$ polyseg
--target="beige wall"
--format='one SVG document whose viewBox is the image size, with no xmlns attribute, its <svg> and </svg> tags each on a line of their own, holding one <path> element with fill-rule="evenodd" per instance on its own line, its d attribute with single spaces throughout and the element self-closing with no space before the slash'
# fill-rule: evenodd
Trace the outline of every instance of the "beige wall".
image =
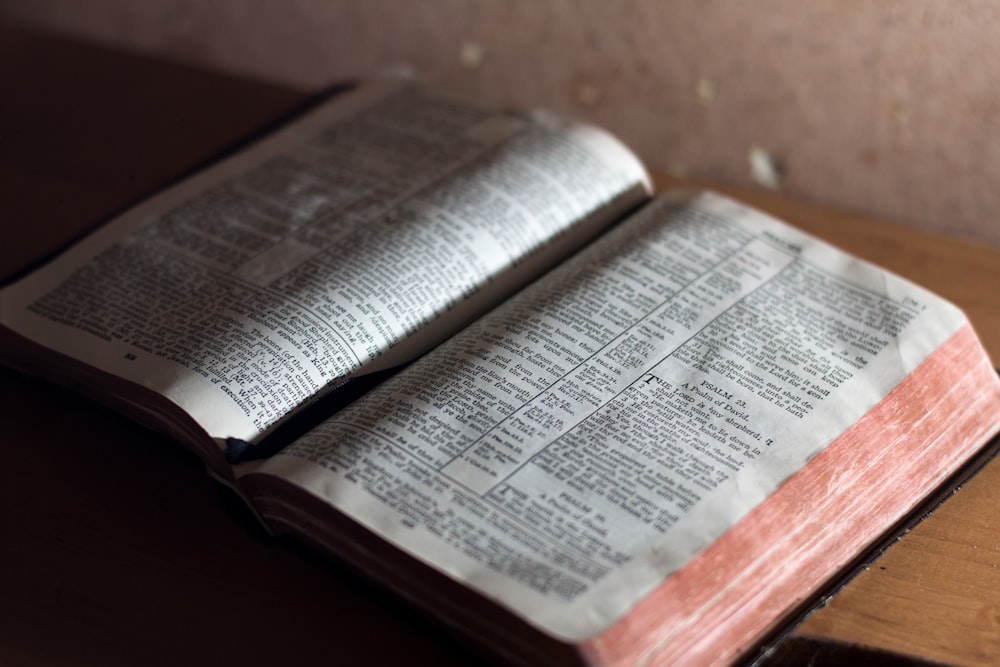
<svg viewBox="0 0 1000 667">
<path fill-rule="evenodd" d="M 0 19 L 59 30 L 184 61 L 311 88 L 342 79 L 368 75 L 390 64 L 407 64 L 424 73 L 522 104 L 553 108 L 598 121 L 628 142 L 654 167 L 730 183 L 750 183 L 748 152 L 758 145 L 785 168 L 781 188 L 798 196 L 1000 244 L 1000 4 L 979 0 L 925 1 L 832 0 L 674 1 L 407 0 L 163 0 L 132 2 L 125 0 L 0 0 Z"/>
</svg>

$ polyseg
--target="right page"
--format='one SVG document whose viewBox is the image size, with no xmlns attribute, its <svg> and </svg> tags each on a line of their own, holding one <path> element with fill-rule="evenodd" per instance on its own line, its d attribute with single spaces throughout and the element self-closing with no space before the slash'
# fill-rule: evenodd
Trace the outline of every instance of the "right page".
<svg viewBox="0 0 1000 667">
<path fill-rule="evenodd" d="M 716 195 L 680 193 L 660 198 L 570 261 L 269 461 L 241 468 L 244 475 L 265 474 L 301 487 L 412 555 L 505 606 L 550 635 L 576 642 L 598 635 L 747 514 L 865 414 L 966 323 L 961 311 L 927 291 L 834 249 L 763 214 Z M 293 509 L 273 517 L 285 530 L 305 531 Z"/>
</svg>

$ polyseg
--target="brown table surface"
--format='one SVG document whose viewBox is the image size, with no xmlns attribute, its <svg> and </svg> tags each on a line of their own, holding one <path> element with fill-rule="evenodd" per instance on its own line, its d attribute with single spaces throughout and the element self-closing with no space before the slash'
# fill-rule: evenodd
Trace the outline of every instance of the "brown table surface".
<svg viewBox="0 0 1000 667">
<path fill-rule="evenodd" d="M 342 566 L 318 558 L 291 543 L 264 539 L 223 497 L 195 458 L 111 413 L 52 386 L 0 370 L 0 664 L 170 665 L 188 663 L 468 664 L 477 660 L 450 636 Z M 306 93 L 0 27 L 0 276 L 10 276 L 121 209 L 304 102 Z M 800 642 L 819 637 L 946 662 L 972 664 L 1000 661 L 1000 463 L 994 462 L 791 632 Z M 769 193 L 736 192 L 739 197 L 937 291 L 966 309 L 996 364 L 1000 364 L 1000 251 L 802 203 Z"/>
</svg>

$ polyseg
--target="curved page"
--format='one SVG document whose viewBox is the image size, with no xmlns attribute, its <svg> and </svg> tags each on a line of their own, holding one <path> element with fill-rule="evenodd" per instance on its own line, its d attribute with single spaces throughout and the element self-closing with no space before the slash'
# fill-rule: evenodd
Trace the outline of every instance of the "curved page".
<svg viewBox="0 0 1000 667">
<path fill-rule="evenodd" d="M 0 293 L 0 323 L 22 336 L 111 373 L 154 389 L 179 404 L 217 439 L 258 440 L 294 410 L 353 377 L 409 361 L 506 296 L 648 196 L 649 182 L 637 160 L 613 139 L 599 131 L 542 115 L 510 113 L 408 83 L 381 81 L 338 97 L 250 148 L 147 201 L 100 229 L 54 262 Z"/>
</svg>

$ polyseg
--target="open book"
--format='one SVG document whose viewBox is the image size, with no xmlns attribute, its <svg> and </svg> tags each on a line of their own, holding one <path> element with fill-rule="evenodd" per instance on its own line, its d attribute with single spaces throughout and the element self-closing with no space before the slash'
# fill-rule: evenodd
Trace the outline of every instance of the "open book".
<svg viewBox="0 0 1000 667">
<path fill-rule="evenodd" d="M 137 206 L 0 292 L 0 353 L 3 363 L 69 386 L 174 438 L 200 455 L 213 475 L 239 493 L 271 532 L 293 536 L 361 569 L 502 660 L 534 664 L 710 664 L 737 661 L 967 461 L 1000 427 L 1000 381 L 962 313 L 927 291 L 838 251 L 768 216 L 713 194 L 682 192 L 655 197 L 640 161 L 604 132 L 545 115 L 504 111 L 409 83 L 377 82 L 338 96 L 264 139 Z"/>
</svg>

